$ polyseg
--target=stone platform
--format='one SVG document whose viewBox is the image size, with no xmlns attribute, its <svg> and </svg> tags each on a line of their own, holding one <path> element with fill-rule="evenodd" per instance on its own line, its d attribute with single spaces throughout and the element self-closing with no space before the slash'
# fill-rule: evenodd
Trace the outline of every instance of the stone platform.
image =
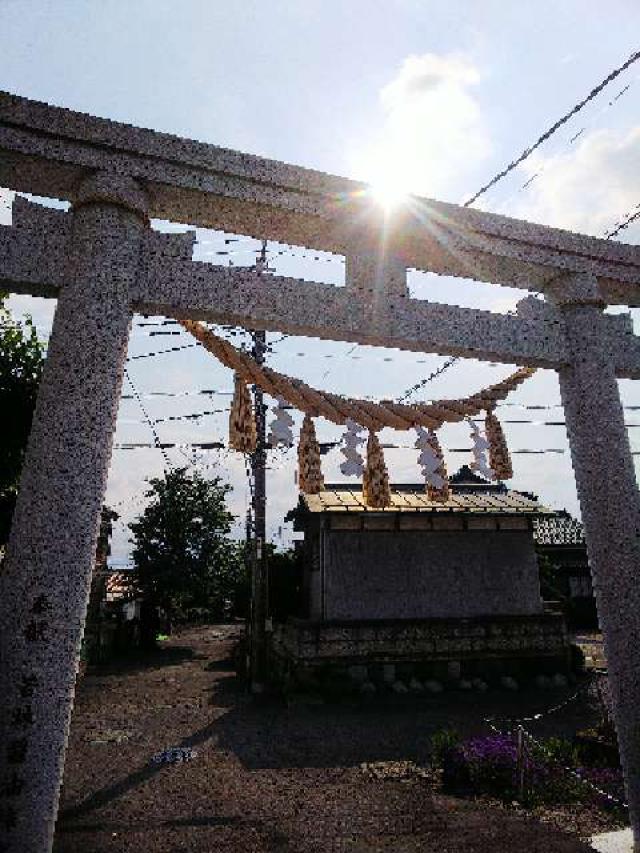
<svg viewBox="0 0 640 853">
<path fill-rule="evenodd" d="M 295 619 L 274 627 L 270 648 L 273 673 L 276 679 L 304 682 L 309 678 L 321 678 L 328 673 L 376 683 L 395 679 L 426 678 L 443 680 L 481 678 L 489 684 L 507 676 L 524 681 L 531 680 L 540 675 L 567 674 L 570 667 L 570 640 L 563 617 L 556 614 L 545 613 L 516 617 L 478 617 L 462 619 L 384 620 L 349 622 L 317 622 Z"/>
<path fill-rule="evenodd" d="M 602 853 L 634 853 L 633 835 L 631 828 L 595 835 L 590 840 L 593 849 Z"/>
</svg>

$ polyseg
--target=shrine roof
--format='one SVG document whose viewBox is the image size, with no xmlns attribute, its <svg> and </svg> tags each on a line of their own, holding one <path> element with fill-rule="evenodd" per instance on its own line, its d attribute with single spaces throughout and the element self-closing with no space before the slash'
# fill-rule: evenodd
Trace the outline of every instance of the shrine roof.
<svg viewBox="0 0 640 853">
<path fill-rule="evenodd" d="M 561 511 L 553 515 L 537 521 L 534 530 L 534 538 L 538 544 L 555 546 L 562 545 L 573 545 L 584 546 L 585 540 L 582 524 L 565 511 Z"/>
<path fill-rule="evenodd" d="M 412 485 L 391 486 L 391 505 L 384 509 L 375 509 L 366 506 L 361 489 L 347 485 L 330 485 L 317 495 L 301 495 L 302 506 L 312 513 L 360 512 L 409 513 L 462 513 L 546 515 L 554 512 L 539 503 L 533 496 L 516 491 L 505 489 L 498 491 L 492 489 L 456 492 L 455 486 L 449 499 L 445 502 L 430 501 L 426 494 L 424 484 Z"/>
</svg>

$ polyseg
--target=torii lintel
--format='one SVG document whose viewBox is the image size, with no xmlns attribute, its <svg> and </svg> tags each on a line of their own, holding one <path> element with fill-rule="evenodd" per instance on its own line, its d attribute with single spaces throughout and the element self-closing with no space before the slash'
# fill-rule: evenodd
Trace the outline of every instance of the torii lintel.
<svg viewBox="0 0 640 853">
<path fill-rule="evenodd" d="M 131 308 L 144 313 L 204 320 L 334 340 L 353 341 L 366 344 L 557 369 L 567 362 L 564 320 L 554 305 L 529 298 L 520 302 L 516 316 L 413 299 L 402 293 L 378 293 L 354 286 L 338 287 L 287 277 L 260 274 L 254 267 L 229 268 L 191 260 L 194 240 L 193 231 L 182 234 L 165 234 L 149 230 L 143 239 L 138 274 L 130 292 Z M 69 254 L 72 250 L 71 216 L 63 211 L 46 208 L 17 197 L 13 203 L 13 226 L 0 226 L 0 286 L 9 291 L 56 297 L 64 286 Z M 640 377 L 640 339 L 636 338 L 627 316 L 606 316 L 603 323 L 617 375 L 629 378 Z"/>
<path fill-rule="evenodd" d="M 541 291 L 557 274 L 589 272 L 597 276 L 604 302 L 640 306 L 640 248 L 599 239 L 428 199 L 416 198 L 390 216 L 371 201 L 366 184 L 207 144 L 99 118 L 0 92 L 0 186 L 37 195 L 73 200 L 86 177 L 99 170 L 128 175 L 143 184 L 149 196 L 149 216 L 322 250 L 347 256 L 378 252 L 383 232 L 387 249 L 404 267 Z"/>
</svg>

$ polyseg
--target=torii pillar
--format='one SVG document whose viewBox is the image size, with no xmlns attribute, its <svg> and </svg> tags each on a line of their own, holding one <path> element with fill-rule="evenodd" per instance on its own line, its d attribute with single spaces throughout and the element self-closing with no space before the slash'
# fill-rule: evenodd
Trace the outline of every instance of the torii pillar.
<svg viewBox="0 0 640 853">
<path fill-rule="evenodd" d="M 52 846 L 77 669 L 102 504 L 106 485 L 131 320 L 130 291 L 136 279 L 144 231 L 147 226 L 147 199 L 139 185 L 129 178 L 100 171 L 84 182 L 75 197 L 73 211 L 73 235 L 66 283 L 60 293 L 42 381 L 40 387 L 5 564 L 0 575 L 1 650 L 7 679 L 1 686 L 3 707 L 7 710 L 0 735 L 0 775 L 3 797 L 0 818 L 0 851 L 8 853 L 46 853 Z"/>
<path fill-rule="evenodd" d="M 613 362 L 607 344 L 603 301 L 595 275 L 585 274 L 562 278 L 550 294 L 564 318 L 570 362 L 559 370 L 560 386 L 600 623 L 603 635 L 621 758 L 625 773 L 628 801 L 636 851 L 640 851 L 640 499 Z"/>
</svg>

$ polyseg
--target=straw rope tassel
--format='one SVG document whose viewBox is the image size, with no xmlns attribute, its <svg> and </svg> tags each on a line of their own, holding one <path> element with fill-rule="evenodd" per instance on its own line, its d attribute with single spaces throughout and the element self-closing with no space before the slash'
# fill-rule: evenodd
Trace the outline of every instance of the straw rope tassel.
<svg viewBox="0 0 640 853">
<path fill-rule="evenodd" d="M 450 496 L 450 488 L 446 466 L 443 453 L 438 439 L 435 432 L 429 431 L 427 434 L 427 439 L 433 453 L 440 460 L 440 464 L 435 472 L 444 483 L 438 486 L 428 483 L 426 488 L 428 499 L 432 501 L 441 502 L 446 502 Z"/>
<path fill-rule="evenodd" d="M 412 426 L 422 426 L 428 429 L 436 429 L 446 422 L 459 422 L 495 405 L 535 372 L 533 368 L 521 368 L 503 380 L 464 400 L 438 401 L 428 404 L 409 405 L 382 401 L 377 404 L 367 400 L 346 398 L 315 389 L 302 382 L 258 364 L 250 355 L 237 349 L 198 322 L 183 320 L 180 324 L 224 365 L 240 374 L 244 381 L 259 385 L 263 391 L 277 399 L 282 398 L 290 405 L 315 417 L 321 416 L 338 425 L 344 425 L 347 420 L 352 420 L 371 430 L 378 430 L 384 427 L 405 430 Z"/>
<path fill-rule="evenodd" d="M 304 418 L 300 434 L 298 450 L 298 484 L 301 491 L 307 494 L 318 494 L 324 487 L 324 480 L 321 469 L 320 450 L 316 435 L 314 423 L 311 417 L 307 414 Z"/>
<path fill-rule="evenodd" d="M 485 431 L 487 439 L 489 442 L 489 458 L 490 464 L 495 476 L 499 480 L 506 480 L 512 478 L 513 474 L 513 468 L 505 436 L 500 422 L 494 413 L 492 409 L 487 409 L 485 423 Z"/>
<path fill-rule="evenodd" d="M 230 412 L 229 425 L 229 444 L 234 450 L 245 453 L 254 453 L 257 445 L 257 433 L 251 398 L 248 388 L 240 375 L 236 372 L 234 379 L 234 394 Z"/>
<path fill-rule="evenodd" d="M 383 508 L 391 505 L 391 499 L 388 474 L 382 449 L 377 435 L 374 431 L 370 431 L 367 446 L 367 455 L 366 466 L 363 479 L 363 491 L 366 505 L 373 508 Z"/>
</svg>

